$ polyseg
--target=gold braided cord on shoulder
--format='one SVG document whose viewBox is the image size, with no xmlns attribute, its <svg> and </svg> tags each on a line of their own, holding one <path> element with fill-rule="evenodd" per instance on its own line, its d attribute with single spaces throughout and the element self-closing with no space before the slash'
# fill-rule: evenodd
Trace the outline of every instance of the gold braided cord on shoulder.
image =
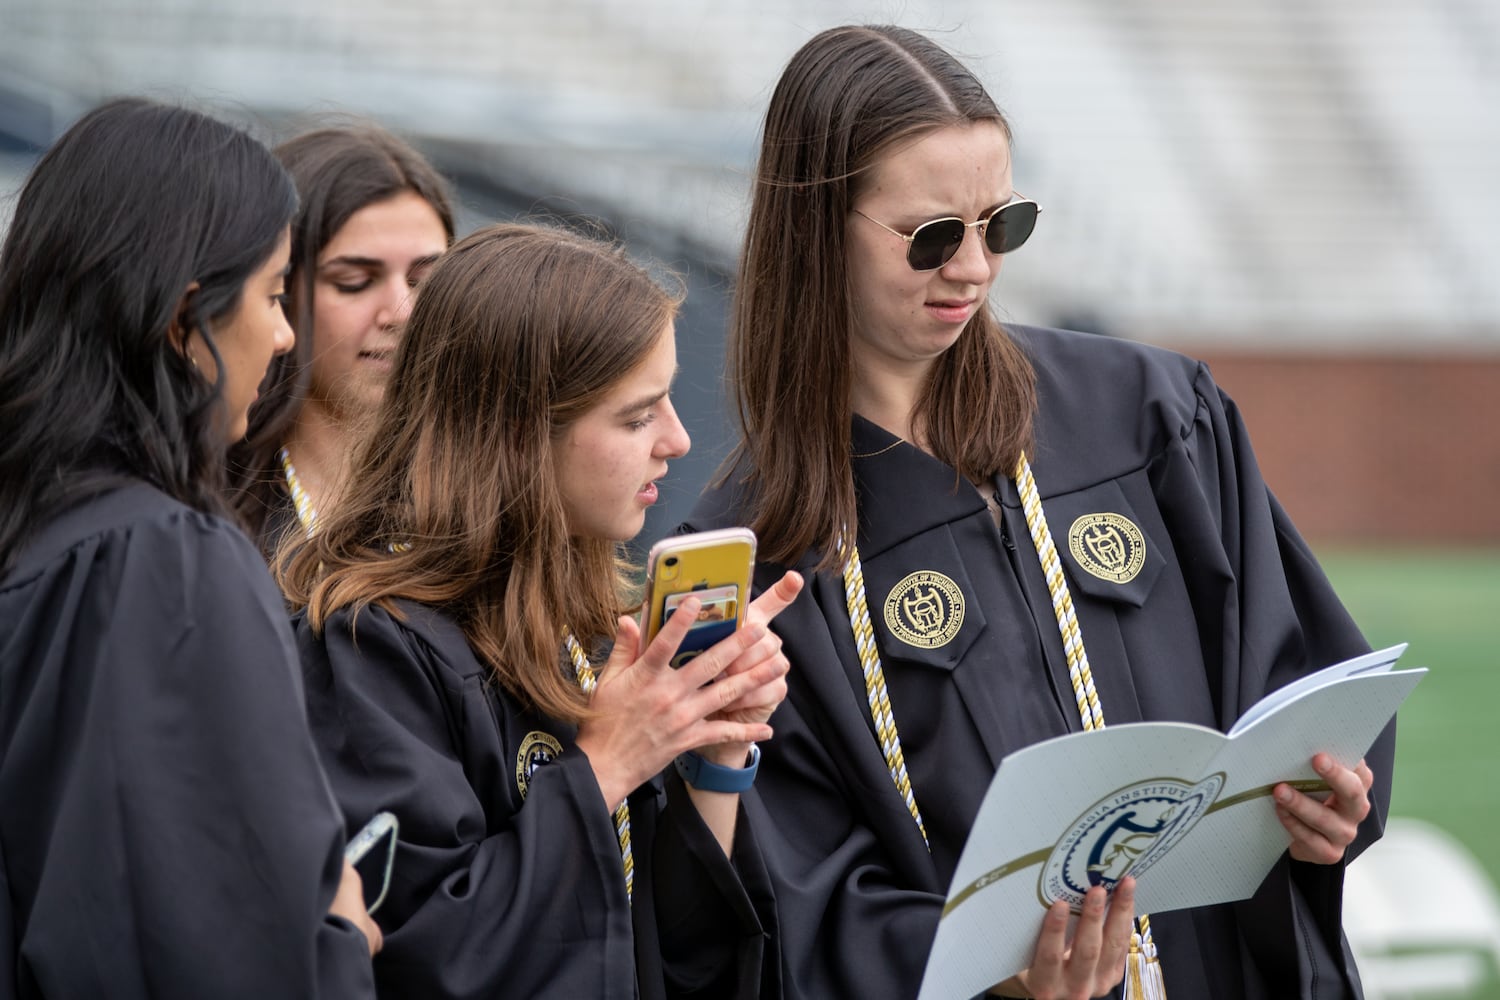
<svg viewBox="0 0 1500 1000">
<path fill-rule="evenodd" d="M 907 772 L 898 732 L 869 615 L 861 564 L 856 546 L 851 541 L 843 570 L 847 607 L 860 660 L 866 688 L 868 706 L 890 774 L 926 844 L 927 835 Z"/>
<path fill-rule="evenodd" d="M 1042 507 L 1038 490 L 1027 457 L 1023 454 L 1018 461 L 1014 475 L 1020 494 L 1028 529 L 1044 573 L 1065 651 L 1070 678 L 1084 730 L 1103 729 L 1105 723 L 1070 594 Z M 1126 963 L 1125 1000 L 1166 1000 L 1165 986 L 1147 914 L 1138 914 Z"/>
<path fill-rule="evenodd" d="M 633 899 L 633 858 L 631 846 L 628 800 L 620 803 L 613 813 L 620 850 L 628 899 Z M 598 683 L 597 676 L 584 651 L 570 630 L 564 632 L 564 640 L 580 687 L 586 695 L 591 695 Z"/>
</svg>

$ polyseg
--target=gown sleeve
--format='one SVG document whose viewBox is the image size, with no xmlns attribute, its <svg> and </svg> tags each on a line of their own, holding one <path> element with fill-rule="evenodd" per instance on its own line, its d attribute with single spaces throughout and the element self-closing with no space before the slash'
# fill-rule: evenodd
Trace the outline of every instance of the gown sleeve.
<svg viewBox="0 0 1500 1000">
<path fill-rule="evenodd" d="M 572 747 L 532 773 L 522 809 L 500 790 L 514 784 L 498 742 L 497 708 L 484 689 L 490 682 L 461 642 L 438 651 L 379 608 L 367 608 L 351 624 L 346 610 L 333 615 L 318 639 L 299 622 L 311 723 L 349 827 L 356 828 L 381 809 L 396 813 L 401 826 L 389 896 L 376 915 L 386 939 L 374 966 L 381 995 L 433 998 L 512 995 L 634 997 L 631 919 L 614 828 L 586 756 Z"/>
<path fill-rule="evenodd" d="M 27 591 L 37 613 L 75 625 L 46 646 L 29 699 L 31 706 L 55 706 L 54 718 L 19 729 L 7 755 L 48 753 L 31 807 L 53 818 L 44 859 L 27 877 L 36 889 L 19 944 L 16 980 L 40 995 L 176 998 L 353 997 L 374 995 L 366 940 L 352 925 L 327 913 L 341 876 L 343 832 L 306 726 L 292 636 L 281 601 L 252 545 L 237 530 L 217 518 L 181 511 L 75 547 Z"/>
<path fill-rule="evenodd" d="M 679 786 L 648 782 L 630 796 L 635 899 L 627 900 L 617 833 L 587 758 L 565 735 L 571 728 L 523 711 L 500 691 L 456 627 L 430 610 L 402 605 L 403 614 L 424 618 L 409 628 L 380 607 L 362 610 L 351 627 L 347 611 L 332 616 L 319 638 L 299 622 L 310 716 L 331 779 L 351 829 L 382 808 L 396 813 L 401 827 L 389 896 L 377 914 L 386 943 L 374 966 L 382 995 L 432 998 L 486 996 L 571 997 L 759 997 L 763 975 L 776 973 L 775 952 L 768 950 L 766 926 L 773 918 L 768 876 L 747 831 L 737 840 L 733 867 Z M 522 798 L 514 769 L 523 734 L 539 729 L 562 748 L 555 758 L 529 772 Z"/>
<path fill-rule="evenodd" d="M 1157 487 L 1170 521 L 1177 526 L 1198 618 L 1206 662 L 1222 664 L 1223 726 L 1227 727 L 1259 698 L 1311 671 L 1366 651 L 1370 648 L 1289 517 L 1263 481 L 1239 410 L 1201 367 L 1198 376 L 1199 413 L 1183 444 L 1188 461 L 1170 474 L 1183 481 L 1191 468 L 1194 490 L 1184 481 Z M 1234 905 L 1245 946 L 1266 976 L 1280 979 L 1286 995 L 1312 996 L 1331 974 L 1347 971 L 1352 989 L 1359 979 L 1341 925 L 1344 867 L 1382 834 L 1390 802 L 1396 722 L 1393 718 L 1364 757 L 1376 779 L 1369 793 L 1371 809 L 1340 864 L 1322 865 L 1298 862 L 1285 855 L 1252 899 Z"/>
<path fill-rule="evenodd" d="M 711 1000 L 777 1000 L 782 996 L 775 893 L 743 797 L 729 859 L 693 804 L 685 785 L 673 770 L 665 776 L 666 804 L 653 844 L 651 864 L 656 940 L 645 947 L 657 949 L 667 996 Z M 641 959 L 643 976 L 648 959 Z"/>
</svg>

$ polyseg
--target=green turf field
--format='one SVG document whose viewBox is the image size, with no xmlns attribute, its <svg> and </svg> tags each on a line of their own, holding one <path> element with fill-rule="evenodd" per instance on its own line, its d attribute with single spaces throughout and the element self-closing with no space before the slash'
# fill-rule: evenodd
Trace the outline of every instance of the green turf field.
<svg viewBox="0 0 1500 1000">
<path fill-rule="evenodd" d="M 1431 672 L 1402 707 L 1399 717 L 1392 814 L 1421 818 L 1441 826 L 1465 843 L 1500 885 L 1500 547 L 1483 550 L 1348 550 L 1325 547 L 1318 554 L 1338 591 L 1375 648 L 1404 641 L 1410 644 L 1400 666 L 1427 666 Z M 1500 1000 L 1500 978 L 1474 997 Z"/>
</svg>

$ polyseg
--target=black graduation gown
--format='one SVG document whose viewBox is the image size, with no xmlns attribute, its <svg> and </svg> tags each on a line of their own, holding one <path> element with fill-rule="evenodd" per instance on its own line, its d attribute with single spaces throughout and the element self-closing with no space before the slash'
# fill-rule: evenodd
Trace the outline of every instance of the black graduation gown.
<svg viewBox="0 0 1500 1000">
<path fill-rule="evenodd" d="M 914 997 L 943 898 L 973 818 L 998 762 L 1010 751 L 1081 727 L 1049 594 L 1012 481 L 997 479 L 1003 528 L 953 469 L 856 416 L 853 467 L 860 508 L 858 542 L 872 621 L 913 787 L 931 842 L 930 854 L 892 781 L 874 735 L 840 576 L 820 573 L 775 624 L 792 665 L 789 696 L 772 720 L 776 736 L 765 748 L 755 795 L 745 800 L 775 878 L 789 995 Z M 1239 414 L 1201 364 L 1159 348 L 1060 331 L 1013 329 L 1037 370 L 1039 405 L 1034 473 L 1071 592 L 1106 721 L 1180 720 L 1226 729 L 1258 698 L 1296 677 L 1368 649 L 1300 537 L 1262 480 Z M 1358 979 L 1340 929 L 1343 866 L 1313 866 L 1284 858 L 1251 901 L 1152 917 L 1168 994 L 1174 1000 L 1359 996 Z M 965 606 L 957 634 L 903 641 L 886 622 L 884 602 L 918 571 L 937 571 L 953 581 Z M 1100 512 L 1128 519 L 1140 538 L 1119 527 L 1139 565 L 1101 566 L 1098 556 L 1070 551 L 1069 528 Z M 1395 722 L 1366 756 L 1376 776 L 1372 811 L 1347 859 L 1378 837 L 1388 801 Z M 744 500 L 732 484 L 704 495 L 688 529 L 744 523 Z M 756 585 L 769 586 L 783 567 L 761 565 Z M 808 573 L 817 560 L 811 553 L 797 567 Z"/>
<path fill-rule="evenodd" d="M 0 886 L 0 996 L 37 997 L 187 998 L 349 997 L 374 995 L 367 943 L 350 923 L 326 915 L 341 876 L 343 828 L 308 732 L 293 641 L 282 601 L 255 549 L 238 529 L 221 519 L 190 510 L 148 486 L 128 485 L 74 507 L 41 529 L 0 585 Z"/>
<path fill-rule="evenodd" d="M 376 914 L 386 941 L 374 964 L 378 991 L 386 997 L 628 998 L 780 996 L 769 877 L 742 814 L 731 864 L 694 808 L 675 773 L 643 786 L 629 797 L 634 868 L 634 902 L 627 900 L 616 830 L 585 755 L 572 743 L 577 729 L 524 709 L 493 680 L 455 623 L 431 608 L 399 601 L 401 620 L 376 606 L 359 612 L 353 634 L 347 610 L 332 615 L 320 639 L 299 616 L 296 627 L 304 663 L 310 720 L 351 834 L 379 809 L 393 811 L 401 826 L 390 894 Z"/>
<path fill-rule="evenodd" d="M 289 532 L 295 529 L 305 534 L 291 496 L 283 490 L 278 489 L 275 495 L 276 501 L 267 511 L 266 516 L 254 541 L 268 564 L 273 562 L 281 545 Z"/>
</svg>

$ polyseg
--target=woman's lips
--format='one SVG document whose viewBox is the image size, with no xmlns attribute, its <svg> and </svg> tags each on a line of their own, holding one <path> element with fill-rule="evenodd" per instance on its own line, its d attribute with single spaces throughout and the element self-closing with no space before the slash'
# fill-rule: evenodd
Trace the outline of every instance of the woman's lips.
<svg viewBox="0 0 1500 1000">
<path fill-rule="evenodd" d="M 963 300 L 935 300 L 926 302 L 925 305 L 929 312 L 941 321 L 951 323 L 964 323 L 971 317 L 977 300 L 973 299 Z"/>
</svg>

